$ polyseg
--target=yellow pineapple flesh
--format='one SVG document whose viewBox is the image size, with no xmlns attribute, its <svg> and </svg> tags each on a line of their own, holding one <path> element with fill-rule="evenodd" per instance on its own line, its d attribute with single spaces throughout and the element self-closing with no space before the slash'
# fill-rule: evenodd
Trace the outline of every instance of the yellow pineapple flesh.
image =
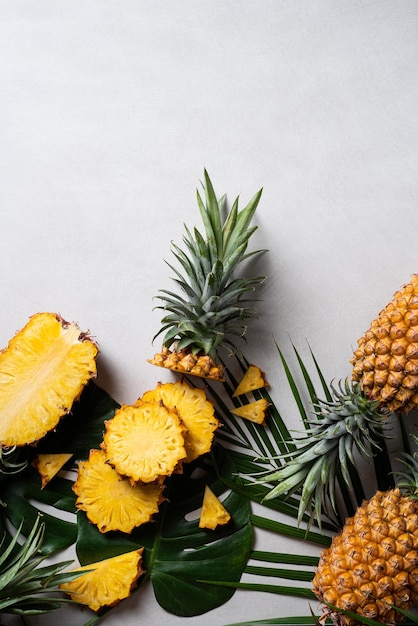
<svg viewBox="0 0 418 626">
<path fill-rule="evenodd" d="M 144 573 L 142 567 L 142 559 L 143 547 L 139 549 L 78 568 L 72 571 L 80 572 L 80 576 L 71 581 L 60 585 L 61 590 L 68 595 L 75 603 L 87 605 L 92 610 L 96 612 L 103 608 L 115 606 L 122 600 L 128 597 L 136 586 L 139 577 Z"/>
<path fill-rule="evenodd" d="M 181 463 L 186 457 L 186 451 L 184 445 L 184 428 L 176 411 L 168 408 L 159 402 L 147 402 L 139 401 L 133 406 L 124 405 L 116 411 L 115 415 L 112 419 L 105 422 L 106 429 L 103 439 L 102 446 L 106 453 L 106 458 L 109 464 L 120 474 L 129 478 L 134 485 L 139 482 L 148 483 L 157 480 L 163 481 L 168 476 L 181 467 Z"/>
<path fill-rule="evenodd" d="M 249 365 L 245 373 L 237 387 L 234 392 L 232 397 L 237 397 L 251 392 L 252 391 L 268 386 L 268 382 L 266 380 L 264 372 L 256 365 Z"/>
<path fill-rule="evenodd" d="M 418 407 L 418 274 L 411 276 L 411 281 L 394 294 L 393 298 L 372 323 L 368 331 L 359 339 L 357 348 L 350 362 L 353 366 L 353 380 L 361 383 L 364 393 L 373 400 L 377 400 L 390 411 L 407 412 Z"/>
<path fill-rule="evenodd" d="M 219 427 L 219 422 L 215 416 L 213 403 L 208 400 L 203 389 L 192 387 L 183 379 L 174 383 L 158 384 L 156 389 L 146 392 L 142 397 L 142 401 L 161 401 L 166 406 L 176 409 L 179 417 L 185 428 L 184 437 L 184 442 L 186 453 L 186 462 L 190 462 L 203 454 L 210 451 L 215 431 Z"/>
<path fill-rule="evenodd" d="M 263 398 L 258 400 L 257 400 L 233 409 L 231 409 L 231 413 L 237 416 L 251 421 L 258 424 L 263 424 L 265 420 L 266 416 L 266 412 L 269 406 L 269 402 Z"/>
<path fill-rule="evenodd" d="M 360 506 L 353 517 L 348 519 L 341 533 L 334 538 L 330 547 L 323 551 L 313 582 L 313 590 L 320 601 L 391 626 L 402 621 L 402 615 L 392 607 L 408 610 L 418 602 L 418 502 L 401 493 L 397 488 L 386 492 L 378 492 L 371 498 Z M 361 626 L 360 622 L 342 614 L 331 610 L 330 614 L 335 624 L 343 626 Z"/>
<path fill-rule="evenodd" d="M 153 358 L 148 360 L 149 363 L 183 374 L 187 374 L 215 381 L 225 382 L 225 371 L 223 365 L 214 361 L 208 354 L 194 355 L 189 350 L 172 351 L 165 347 L 160 352 L 155 354 Z"/>
<path fill-rule="evenodd" d="M 205 528 L 213 530 L 219 525 L 224 525 L 230 522 L 231 517 L 229 513 L 207 484 L 205 487 L 201 513 L 199 521 L 199 528 Z"/>
<path fill-rule="evenodd" d="M 87 333 L 82 333 L 76 324 L 66 322 L 58 315 L 51 313 L 40 313 L 31 317 L 27 325 L 12 338 L 7 348 L 0 353 L 0 441 L 3 446 L 21 446 L 36 442 L 57 426 L 62 416 L 70 411 L 88 380 L 96 375 L 96 364 L 95 360 L 98 350 L 96 345 L 89 337 Z"/>
<path fill-rule="evenodd" d="M 158 512 L 158 508 L 163 499 L 163 485 L 155 483 L 132 485 L 129 479 L 121 476 L 106 462 L 106 455 L 104 451 L 92 449 L 87 460 L 79 463 L 77 479 L 72 488 L 77 496 L 76 505 L 79 510 L 84 510 L 90 522 L 96 525 L 101 533 L 112 531 L 121 531 L 129 534 L 137 527 L 152 520 L 154 514 Z"/>
<path fill-rule="evenodd" d="M 32 462 L 32 466 L 36 468 L 41 477 L 41 485 L 43 489 L 72 457 L 72 453 L 39 453 Z"/>
</svg>

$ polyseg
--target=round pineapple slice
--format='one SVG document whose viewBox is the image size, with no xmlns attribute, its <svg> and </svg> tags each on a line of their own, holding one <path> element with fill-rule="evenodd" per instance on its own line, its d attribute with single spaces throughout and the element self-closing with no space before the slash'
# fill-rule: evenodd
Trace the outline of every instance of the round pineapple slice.
<svg viewBox="0 0 418 626">
<path fill-rule="evenodd" d="M 87 605 L 95 612 L 102 608 L 115 606 L 122 600 L 130 596 L 131 592 L 136 586 L 138 578 L 144 573 L 142 566 L 142 559 L 143 547 L 139 549 L 78 568 L 73 571 L 80 572 L 80 576 L 73 580 L 60 585 L 60 589 L 71 597 L 74 602 Z"/>
<path fill-rule="evenodd" d="M 76 324 L 66 322 L 58 315 L 51 313 L 38 313 L 30 318 L 26 326 L 11 339 L 7 348 L 0 353 L 0 441 L 2 445 L 10 447 L 34 443 L 54 429 L 63 415 L 69 412 L 88 380 L 96 375 L 96 367 L 95 358 L 99 349 L 86 333 L 82 333 Z"/>
<path fill-rule="evenodd" d="M 162 401 L 165 406 L 174 407 L 177 411 L 181 421 L 185 425 L 184 441 L 186 452 L 186 461 L 190 462 L 206 452 L 210 451 L 215 431 L 219 427 L 219 422 L 215 416 L 213 403 L 208 400 L 203 389 L 193 388 L 184 380 L 180 380 L 175 383 L 158 384 L 156 389 L 146 392 L 142 397 L 142 401 Z"/>
<path fill-rule="evenodd" d="M 102 445 L 106 453 L 107 460 L 121 475 L 129 477 L 133 485 L 139 482 L 147 483 L 163 479 L 173 473 L 186 456 L 184 444 L 183 427 L 176 411 L 165 407 L 162 403 L 138 401 L 135 406 L 124 405 L 117 411 L 112 419 L 105 422 L 106 429 Z"/>
<path fill-rule="evenodd" d="M 121 531 L 127 533 L 131 533 L 133 529 L 152 520 L 153 515 L 158 512 L 158 507 L 163 499 L 162 495 L 163 485 L 156 483 L 132 486 L 129 479 L 120 476 L 106 461 L 105 451 L 92 449 L 88 460 L 79 463 L 77 480 L 72 487 L 77 496 L 76 505 L 78 509 L 85 511 L 89 521 L 96 525 L 101 533 L 112 531 Z"/>
</svg>

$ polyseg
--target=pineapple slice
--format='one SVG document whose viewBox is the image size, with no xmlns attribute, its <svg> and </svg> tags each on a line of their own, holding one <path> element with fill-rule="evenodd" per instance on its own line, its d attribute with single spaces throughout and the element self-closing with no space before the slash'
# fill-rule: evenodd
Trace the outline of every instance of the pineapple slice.
<svg viewBox="0 0 418 626">
<path fill-rule="evenodd" d="M 79 396 L 87 381 L 96 375 L 96 365 L 95 360 L 98 349 L 87 333 L 82 333 L 76 324 L 66 322 L 58 315 L 51 313 L 38 313 L 30 318 L 26 326 L 11 339 L 8 346 L 0 355 L 0 441 L 4 447 L 21 446 L 37 442 L 51 430 L 55 428 L 62 416 L 69 412 L 74 402 Z"/>
<path fill-rule="evenodd" d="M 219 422 L 215 416 L 213 403 L 208 400 L 203 389 L 191 387 L 183 378 L 175 383 L 158 384 L 155 390 L 145 392 L 141 401 L 162 401 L 165 406 L 172 407 L 177 410 L 179 417 L 185 428 L 184 439 L 186 454 L 186 461 L 190 462 L 206 452 L 210 451 L 215 431 L 219 427 Z"/>
<path fill-rule="evenodd" d="M 42 453 L 37 455 L 31 465 L 37 469 L 41 477 L 41 488 L 43 489 L 62 468 L 73 455 L 70 453 Z"/>
<path fill-rule="evenodd" d="M 205 488 L 201 513 L 199 523 L 199 528 L 207 528 L 213 530 L 219 525 L 225 525 L 230 521 L 231 517 L 229 513 L 222 504 L 210 488 L 206 484 Z"/>
<path fill-rule="evenodd" d="M 143 547 L 139 549 L 78 568 L 73 571 L 80 572 L 80 576 L 73 580 L 60 585 L 60 589 L 65 593 L 70 596 L 73 601 L 82 604 L 88 605 L 90 609 L 96 612 L 102 608 L 116 606 L 122 600 L 130 596 L 132 590 L 136 587 L 138 579 L 144 572 L 142 568 L 142 557 Z"/>
<path fill-rule="evenodd" d="M 119 474 L 129 477 L 133 485 L 139 482 L 147 483 L 163 479 L 178 470 L 180 462 L 184 460 L 186 456 L 184 444 L 183 427 L 176 411 L 166 407 L 160 402 L 146 402 L 138 401 L 135 406 L 124 405 L 117 411 L 112 419 L 105 422 L 106 430 L 103 439 L 102 447 L 106 452 L 107 461 L 114 467 Z"/>
<path fill-rule="evenodd" d="M 163 485 L 156 483 L 132 486 L 129 479 L 120 476 L 106 461 L 105 451 L 92 449 L 90 452 L 88 461 L 79 462 L 78 477 L 72 488 L 77 496 L 76 505 L 78 509 L 85 511 L 90 522 L 96 525 L 101 533 L 112 531 L 121 531 L 129 534 L 135 528 L 152 520 L 153 514 L 158 512 L 158 507 L 163 499 L 162 495 Z"/>
<path fill-rule="evenodd" d="M 264 398 L 241 406 L 237 408 L 231 409 L 231 413 L 235 415 L 249 420 L 255 423 L 259 424 L 263 424 L 266 416 L 266 412 L 269 406 L 269 402 Z"/>
<path fill-rule="evenodd" d="M 265 378 L 265 375 L 258 366 L 253 365 L 249 365 L 249 366 L 243 377 L 234 392 L 232 397 L 235 397 L 246 394 L 250 392 L 269 385 Z"/>
</svg>

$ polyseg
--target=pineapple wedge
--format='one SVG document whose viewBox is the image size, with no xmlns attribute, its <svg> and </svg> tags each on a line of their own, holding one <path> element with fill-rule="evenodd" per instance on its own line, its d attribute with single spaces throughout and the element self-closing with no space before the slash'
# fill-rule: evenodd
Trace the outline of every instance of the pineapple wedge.
<svg viewBox="0 0 418 626">
<path fill-rule="evenodd" d="M 205 528 L 213 530 L 219 525 L 225 525 L 230 521 L 231 517 L 229 513 L 210 488 L 206 484 L 205 488 L 201 513 L 199 523 L 199 528 Z"/>
<path fill-rule="evenodd" d="M 129 534 L 137 527 L 152 520 L 153 514 L 158 512 L 158 507 L 162 500 L 163 485 L 156 483 L 132 486 L 129 479 L 120 476 L 106 461 L 105 451 L 94 449 L 90 451 L 88 460 L 79 463 L 77 479 L 72 488 L 77 496 L 76 505 L 79 510 L 84 510 L 90 522 L 96 525 L 101 533 L 112 531 L 121 531 Z"/>
<path fill-rule="evenodd" d="M 139 549 L 78 568 L 74 572 L 80 572 L 80 576 L 72 581 L 61 584 L 60 589 L 69 596 L 75 603 L 88 605 L 90 609 L 96 612 L 102 608 L 116 606 L 122 600 L 130 596 L 132 590 L 136 587 L 138 579 L 144 572 L 142 568 L 142 559 L 143 547 Z"/>
<path fill-rule="evenodd" d="M 42 453 L 37 455 L 31 465 L 37 469 L 41 477 L 41 484 L 42 490 L 62 468 L 73 455 L 70 453 Z"/>
<path fill-rule="evenodd" d="M 263 424 L 266 416 L 266 412 L 269 406 L 269 402 L 263 398 L 258 400 L 241 406 L 237 408 L 231 409 L 231 413 L 237 416 L 251 421 L 258 424 Z"/>
<path fill-rule="evenodd" d="M 3 446 L 13 447 L 35 443 L 56 427 L 62 416 L 70 411 L 74 402 L 80 395 L 86 383 L 97 374 L 95 360 L 98 349 L 87 333 L 83 333 L 76 324 L 64 321 L 59 315 L 51 313 L 38 313 L 30 318 L 26 326 L 11 339 L 7 348 L 0 353 L 0 441 Z"/>
<path fill-rule="evenodd" d="M 248 393 L 257 389 L 262 388 L 268 386 L 268 383 L 265 378 L 265 375 L 258 366 L 253 365 L 249 365 L 249 366 L 239 384 L 235 390 L 232 397 L 237 397 Z"/>
</svg>

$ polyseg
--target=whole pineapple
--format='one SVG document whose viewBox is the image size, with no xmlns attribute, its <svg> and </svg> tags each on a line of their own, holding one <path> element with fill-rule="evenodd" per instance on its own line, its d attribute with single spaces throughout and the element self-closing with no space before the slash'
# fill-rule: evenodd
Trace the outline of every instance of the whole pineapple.
<svg viewBox="0 0 418 626">
<path fill-rule="evenodd" d="M 352 378 L 360 383 L 365 394 L 370 398 L 378 401 L 390 411 L 408 412 L 418 406 L 418 274 L 414 274 L 409 282 L 394 294 L 393 298 L 372 323 L 369 329 L 358 341 L 358 346 L 351 361 L 353 368 Z"/>
<path fill-rule="evenodd" d="M 405 494 L 398 488 L 384 492 L 378 492 L 358 508 L 354 516 L 348 519 L 339 535 L 334 538 L 330 547 L 323 551 L 313 582 L 313 589 L 319 600 L 327 604 L 388 625 L 393 625 L 402 621 L 403 617 L 395 608 L 408 610 L 418 602 L 418 501 Z M 337 626 L 362 626 L 359 621 L 332 608 L 326 612 Z"/>
<path fill-rule="evenodd" d="M 261 196 L 261 189 L 242 210 L 238 210 L 238 198 L 234 202 L 230 211 L 226 213 L 225 196 L 218 200 L 206 170 L 204 176 L 205 202 L 197 191 L 197 200 L 205 231 L 205 237 L 195 227 L 192 233 L 186 226 L 185 242 L 186 253 L 173 243 L 172 251 L 183 270 L 185 275 L 170 265 L 176 275 L 175 281 L 185 295 L 181 296 L 171 291 L 160 290 L 158 298 L 163 304 L 159 308 L 167 313 L 162 320 L 163 326 L 153 339 L 164 332 L 162 351 L 154 356 L 150 363 L 177 371 L 215 380 L 224 380 L 223 366 L 217 360 L 218 350 L 222 347 L 235 348 L 234 337 L 243 337 L 246 331 L 245 320 L 254 317 L 255 312 L 250 299 L 244 296 L 262 281 L 264 277 L 234 277 L 234 271 L 242 261 L 260 252 L 246 253 L 248 241 L 257 227 L 250 225 Z"/>
</svg>

